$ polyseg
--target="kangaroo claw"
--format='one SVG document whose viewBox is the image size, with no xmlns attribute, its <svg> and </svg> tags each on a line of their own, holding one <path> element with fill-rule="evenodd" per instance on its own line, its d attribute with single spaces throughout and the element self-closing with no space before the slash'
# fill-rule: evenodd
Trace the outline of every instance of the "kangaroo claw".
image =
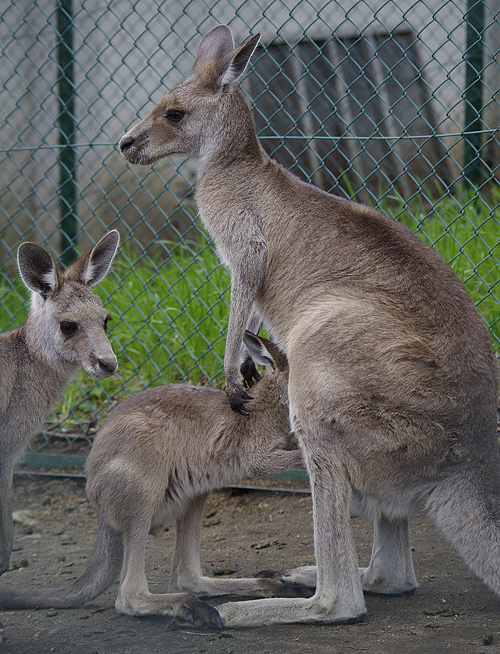
<svg viewBox="0 0 500 654">
<path fill-rule="evenodd" d="M 226 388 L 226 393 L 228 397 L 230 404 L 232 410 L 243 415 L 248 415 L 252 410 L 248 408 L 245 405 L 246 402 L 254 398 L 248 394 L 242 386 L 236 386 L 232 388 Z"/>
</svg>

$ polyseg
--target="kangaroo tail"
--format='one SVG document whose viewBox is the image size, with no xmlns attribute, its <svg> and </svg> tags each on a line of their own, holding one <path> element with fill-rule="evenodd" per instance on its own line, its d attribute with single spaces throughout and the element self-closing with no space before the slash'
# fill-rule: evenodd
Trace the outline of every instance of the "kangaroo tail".
<svg viewBox="0 0 500 654">
<path fill-rule="evenodd" d="M 23 588 L 8 590 L 0 590 L 0 607 L 7 609 L 47 608 L 73 608 L 90 601 L 101 594 L 112 585 L 120 573 L 123 559 L 123 546 L 121 534 L 101 519 L 94 550 L 89 565 L 80 577 L 71 584 L 55 587 L 54 586 Z"/>
<path fill-rule="evenodd" d="M 442 482 L 435 488 L 430 497 L 427 506 L 437 525 L 469 566 L 493 591 L 500 595 L 500 466 L 496 455 L 488 462 L 484 461 L 475 469 L 462 469 L 457 475 Z"/>
</svg>

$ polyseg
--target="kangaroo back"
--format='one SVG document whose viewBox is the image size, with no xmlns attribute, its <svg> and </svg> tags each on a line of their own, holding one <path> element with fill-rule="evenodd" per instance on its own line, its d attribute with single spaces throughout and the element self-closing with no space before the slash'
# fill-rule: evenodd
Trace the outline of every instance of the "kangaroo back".
<svg viewBox="0 0 500 654">
<path fill-rule="evenodd" d="M 260 476 L 273 473 L 301 463 L 301 457 L 290 430 L 288 406 L 288 361 L 270 341 L 246 332 L 245 342 L 258 363 L 270 368 L 261 380 L 250 389 L 253 397 L 249 404 L 249 415 L 242 416 L 232 411 L 225 393 L 215 388 L 177 384 L 155 387 L 133 394 L 113 409 L 94 438 L 93 446 L 86 463 L 87 493 L 103 516 L 117 529 L 121 524 L 120 515 L 129 515 L 138 506 L 144 511 L 144 500 L 135 503 L 131 498 L 144 493 L 159 517 L 154 521 L 156 526 L 174 518 L 178 510 L 192 498 L 236 482 L 247 476 Z M 124 488 L 117 498 L 117 488 Z"/>
</svg>

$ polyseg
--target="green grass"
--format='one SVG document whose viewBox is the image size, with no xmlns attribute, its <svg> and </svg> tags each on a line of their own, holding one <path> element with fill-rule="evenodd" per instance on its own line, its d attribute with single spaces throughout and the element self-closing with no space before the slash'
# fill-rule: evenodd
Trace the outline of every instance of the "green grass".
<svg viewBox="0 0 500 654">
<path fill-rule="evenodd" d="M 146 257 L 139 258 L 132 251 L 122 248 L 111 272 L 96 289 L 113 316 L 110 326 L 110 338 L 119 360 L 119 374 L 98 384 L 81 371 L 74 384 L 70 385 L 57 412 L 59 418 L 73 434 L 85 430 L 104 417 L 112 405 L 130 393 L 149 386 L 172 382 L 187 381 L 223 387 L 222 365 L 229 308 L 229 274 L 219 263 L 214 249 L 204 242 L 200 244 L 184 244 L 164 243 L 164 254 L 152 260 Z M 480 200 L 456 202 L 452 197 L 437 202 L 430 214 L 424 204 L 414 203 L 409 207 L 389 201 L 386 211 L 406 224 L 420 237 L 441 253 L 462 280 L 490 329 L 494 348 L 500 352 L 500 304 L 498 287 L 500 275 L 500 208 L 491 209 Z M 7 330 L 24 321 L 27 293 L 19 280 L 14 280 L 12 290 L 7 279 L 0 288 L 0 330 Z"/>
<path fill-rule="evenodd" d="M 127 253 L 114 264 L 113 275 L 106 278 L 100 286 L 100 293 L 103 300 L 116 316 L 116 324 L 112 323 L 111 334 L 119 353 L 123 376 L 132 381 L 135 375 L 139 376 L 144 384 L 175 382 L 186 379 L 195 383 L 213 383 L 220 377 L 229 307 L 229 274 L 220 264 L 214 251 L 209 245 L 191 247 L 172 244 L 171 253 L 154 261 L 147 259 L 138 262 L 132 253 Z"/>
</svg>

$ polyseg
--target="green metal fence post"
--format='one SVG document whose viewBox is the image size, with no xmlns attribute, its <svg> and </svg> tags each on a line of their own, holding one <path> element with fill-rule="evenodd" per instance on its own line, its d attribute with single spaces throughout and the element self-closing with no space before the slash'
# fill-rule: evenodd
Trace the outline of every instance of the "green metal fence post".
<svg viewBox="0 0 500 654">
<path fill-rule="evenodd" d="M 465 102 L 464 137 L 464 155 L 463 172 L 465 180 L 467 186 L 477 189 L 480 185 L 482 164 L 481 157 L 481 146 L 482 140 L 481 129 L 482 125 L 481 116 L 482 112 L 483 66 L 484 22 L 484 0 L 467 0 L 466 25 L 466 50 L 464 56 L 466 65 L 464 98 Z"/>
<path fill-rule="evenodd" d="M 70 264 L 77 256 L 76 245 L 77 227 L 76 204 L 76 157 L 74 145 L 75 133 L 75 98 L 72 0 L 57 0 L 58 60 L 59 122 L 59 154 L 58 158 L 60 175 L 60 182 L 59 192 L 61 212 L 60 217 L 61 241 L 61 260 L 64 265 Z"/>
</svg>

